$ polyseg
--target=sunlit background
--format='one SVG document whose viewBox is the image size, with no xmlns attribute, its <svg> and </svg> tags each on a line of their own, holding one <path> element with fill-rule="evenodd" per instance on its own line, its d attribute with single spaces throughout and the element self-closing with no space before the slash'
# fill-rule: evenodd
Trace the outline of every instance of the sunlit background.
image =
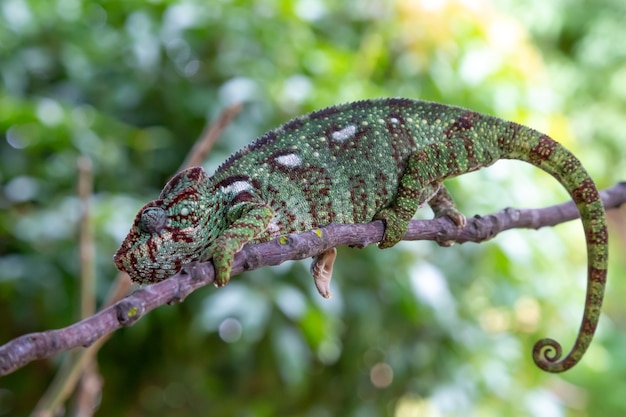
<svg viewBox="0 0 626 417">
<path fill-rule="evenodd" d="M 601 189 L 626 179 L 626 3 L 622 0 L 442 0 L 158 1 L 4 0 L 0 1 L 0 273 L 0 344 L 25 333 L 66 326 L 81 317 L 79 238 L 81 204 L 76 191 L 78 157 L 88 157 L 93 166 L 94 188 L 91 205 L 96 261 L 86 268 L 97 275 L 95 294 L 98 306 L 107 298 L 116 274 L 111 257 L 127 232 L 137 210 L 158 193 L 210 121 L 232 103 L 243 103 L 243 110 L 225 132 L 204 165 L 210 172 L 233 151 L 292 117 L 336 103 L 380 96 L 403 96 L 459 105 L 526 124 L 553 136 L 579 156 Z M 491 416 L 574 417 L 626 415 L 626 284 L 626 211 L 612 212 L 610 280 L 605 308 L 596 339 L 579 366 L 562 375 L 546 375 L 535 366 L 529 353 L 537 339 L 553 336 L 568 350 L 578 329 L 584 300 L 586 262 L 582 229 L 578 221 L 539 231 L 513 230 L 488 243 L 439 248 L 434 242 L 403 242 L 391 250 L 340 248 L 329 301 L 317 295 L 306 262 L 293 262 L 240 275 L 223 289 L 203 288 L 178 305 L 160 307 L 132 327 L 118 331 L 97 354 L 97 416 L 383 416 L 406 417 Z M 568 196 L 552 178 L 527 164 L 507 161 L 448 182 L 459 208 L 467 215 L 490 213 L 506 207 L 538 207 L 565 201 Z M 33 363 L 0 380 L 0 416 L 28 415 L 42 398 L 65 356 Z M 80 395 L 71 396 L 61 415 L 74 415 Z M 433 216 L 426 208 L 418 216 Z"/>
</svg>

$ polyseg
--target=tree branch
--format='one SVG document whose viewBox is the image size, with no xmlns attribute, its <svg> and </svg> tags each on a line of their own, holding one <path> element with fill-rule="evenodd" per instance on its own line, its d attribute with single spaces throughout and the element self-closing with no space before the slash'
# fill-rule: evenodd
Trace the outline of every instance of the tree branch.
<svg viewBox="0 0 626 417">
<path fill-rule="evenodd" d="M 217 119 L 207 126 L 202 134 L 188 154 L 181 166 L 179 171 L 195 166 L 201 165 L 223 132 L 244 107 L 241 103 L 236 103 L 226 108 L 218 115 Z"/>
<path fill-rule="evenodd" d="M 176 275 L 158 283 L 146 286 L 92 316 L 64 328 L 28 334 L 14 339 L 0 347 L 0 375 L 6 375 L 34 360 L 46 358 L 63 351 L 80 346 L 87 347 L 119 328 L 130 326 L 150 311 L 161 305 L 182 302 L 191 292 L 214 281 L 214 271 L 211 261 L 187 265 Z M 270 265 L 277 265 L 286 261 L 311 257 L 331 247 L 346 245 L 357 247 L 363 247 L 381 240 L 385 228 L 380 220 L 369 223 L 349 225 L 332 224 L 324 228 L 304 233 L 288 235 L 266 243 L 246 245 L 234 258 L 233 275 Z M 487 241 L 503 231 L 515 228 L 537 228 L 556 225 L 579 217 L 573 201 L 541 209 L 507 209 L 483 217 L 477 216 L 468 220 L 468 226 L 459 230 L 450 219 L 444 217 L 431 220 L 412 220 L 404 240 L 434 240 L 441 243 L 452 240 L 459 243 Z M 617 208 L 626 203 L 626 182 L 621 182 L 601 192 L 602 199 L 607 210 Z"/>
</svg>

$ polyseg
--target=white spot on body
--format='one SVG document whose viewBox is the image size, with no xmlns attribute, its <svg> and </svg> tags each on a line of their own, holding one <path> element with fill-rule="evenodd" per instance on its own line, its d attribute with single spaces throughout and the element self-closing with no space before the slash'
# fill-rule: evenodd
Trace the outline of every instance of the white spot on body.
<svg viewBox="0 0 626 417">
<path fill-rule="evenodd" d="M 252 187 L 250 183 L 246 181 L 236 181 L 224 187 L 221 187 L 221 191 L 226 194 L 231 193 L 238 193 L 247 190 L 251 189 Z"/>
<path fill-rule="evenodd" d="M 333 132 L 331 137 L 335 140 L 340 141 L 344 141 L 351 138 L 355 135 L 356 131 L 357 130 L 355 125 L 350 125 L 338 131 Z"/>
<path fill-rule="evenodd" d="M 279 234 L 280 230 L 280 226 L 278 224 L 278 219 L 275 215 L 274 217 L 268 225 L 266 231 L 272 236 Z"/>
<path fill-rule="evenodd" d="M 397 118 L 393 117 L 391 118 L 390 119 L 391 123 L 394 124 L 398 124 L 399 122 L 399 120 Z"/>
<path fill-rule="evenodd" d="M 290 154 L 281 155 L 275 158 L 275 161 L 280 164 L 284 166 L 291 167 L 297 167 L 301 165 L 302 164 L 302 160 L 299 155 L 298 155 L 294 153 L 290 153 Z"/>
<path fill-rule="evenodd" d="M 180 214 L 182 216 L 188 216 L 190 211 L 188 207 L 183 207 L 182 209 L 181 207 Z"/>
</svg>

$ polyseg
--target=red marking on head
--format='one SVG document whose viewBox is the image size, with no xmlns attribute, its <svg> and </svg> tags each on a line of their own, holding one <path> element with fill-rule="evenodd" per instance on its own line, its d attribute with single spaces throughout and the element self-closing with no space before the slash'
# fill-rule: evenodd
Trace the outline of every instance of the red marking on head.
<svg viewBox="0 0 626 417">
<path fill-rule="evenodd" d="M 188 187 L 192 185 L 205 183 L 207 176 L 202 167 L 193 167 L 180 172 L 168 181 L 168 182 L 160 193 L 160 198 L 162 199 L 166 196 L 176 193 L 179 189 Z"/>
<path fill-rule="evenodd" d="M 198 201 L 198 191 L 194 188 L 185 188 L 180 190 L 175 194 L 168 196 L 172 199 L 163 201 L 163 208 L 167 210 L 168 209 L 179 204 L 183 201 Z"/>
</svg>

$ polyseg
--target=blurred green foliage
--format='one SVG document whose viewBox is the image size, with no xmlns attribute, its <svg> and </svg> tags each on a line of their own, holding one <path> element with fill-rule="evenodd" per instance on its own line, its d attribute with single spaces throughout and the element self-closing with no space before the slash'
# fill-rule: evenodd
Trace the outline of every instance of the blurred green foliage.
<svg viewBox="0 0 626 417">
<path fill-rule="evenodd" d="M 81 208 L 75 192 L 77 157 L 87 155 L 94 161 L 95 193 L 92 199 L 97 249 L 97 301 L 105 300 L 115 273 L 111 258 L 139 207 L 156 196 L 204 128 L 226 105 L 242 101 L 245 109 L 224 133 L 205 166 L 213 170 L 228 154 L 291 117 L 338 102 L 381 96 L 405 96 L 461 105 L 528 124 L 554 136 L 577 153 L 602 188 L 626 177 L 626 42 L 626 4 L 621 0 L 499 1 L 367 0 L 148 1 L 4 0 L 0 3 L 0 286 L 1 343 L 25 333 L 66 326 L 79 318 L 79 302 L 77 223 Z M 562 376 L 545 375 L 530 360 L 531 345 L 542 336 L 556 337 L 569 350 L 582 310 L 585 268 L 584 243 L 579 223 L 573 222 L 551 230 L 506 232 L 490 243 L 441 249 L 433 243 L 403 243 L 389 251 L 340 249 L 331 301 L 320 299 L 302 261 L 243 274 L 222 289 L 203 288 L 180 305 L 159 308 L 133 327 L 118 331 L 99 353 L 98 362 L 105 383 L 98 415 L 278 416 L 614 416 L 626 414 L 626 310 L 619 294 L 624 294 L 624 229 L 612 224 L 610 280 L 606 308 L 596 340 L 580 365 Z M 530 166 L 508 162 L 448 182 L 462 212 L 484 214 L 510 205 L 530 207 L 565 201 L 566 195 L 554 181 Z M 31 364 L 0 380 L 0 416 L 24 415 L 31 411 L 59 366 L 60 357 Z"/>
</svg>

